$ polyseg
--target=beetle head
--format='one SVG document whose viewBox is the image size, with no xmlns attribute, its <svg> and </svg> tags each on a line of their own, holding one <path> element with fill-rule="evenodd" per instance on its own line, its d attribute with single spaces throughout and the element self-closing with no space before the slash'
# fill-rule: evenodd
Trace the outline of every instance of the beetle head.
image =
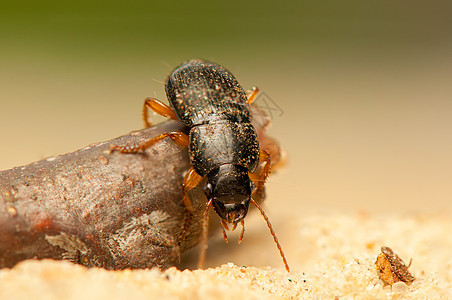
<svg viewBox="0 0 452 300">
<path fill-rule="evenodd" d="M 245 218 L 247 214 L 253 188 L 253 184 L 248 175 L 247 169 L 239 165 L 225 164 L 211 171 L 207 176 L 207 180 L 204 189 L 204 191 L 208 199 L 212 199 L 212 203 L 217 214 L 226 222 L 236 224 Z"/>
</svg>

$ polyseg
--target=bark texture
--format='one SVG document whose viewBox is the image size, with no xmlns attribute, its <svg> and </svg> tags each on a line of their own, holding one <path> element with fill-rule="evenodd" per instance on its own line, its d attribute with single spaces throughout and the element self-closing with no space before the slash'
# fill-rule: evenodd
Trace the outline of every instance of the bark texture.
<svg viewBox="0 0 452 300">
<path fill-rule="evenodd" d="M 184 174 L 190 167 L 186 148 L 178 146 L 168 139 L 159 142 L 142 154 L 123 154 L 110 151 L 111 145 L 129 145 L 143 142 L 164 132 L 184 129 L 180 123 L 169 121 L 160 125 L 134 132 L 109 141 L 93 144 L 74 152 L 49 158 L 24 166 L 0 172 L 0 267 L 11 267 L 20 261 L 32 258 L 41 259 L 45 258 L 64 259 L 90 267 L 96 266 L 108 269 L 147 268 L 155 266 L 166 268 L 178 261 L 182 252 L 196 245 L 199 239 L 203 209 L 206 201 L 200 190 L 194 189 L 191 197 L 194 203 L 195 213 L 189 217 L 187 234 L 182 234 L 182 227 L 188 217 L 182 199 L 182 183 Z M 259 111 L 253 108 L 255 125 L 260 137 L 261 147 L 270 151 L 273 161 L 277 163 L 280 159 L 279 145 L 263 134 L 269 120 Z M 211 222 L 219 223 L 214 217 Z"/>
</svg>

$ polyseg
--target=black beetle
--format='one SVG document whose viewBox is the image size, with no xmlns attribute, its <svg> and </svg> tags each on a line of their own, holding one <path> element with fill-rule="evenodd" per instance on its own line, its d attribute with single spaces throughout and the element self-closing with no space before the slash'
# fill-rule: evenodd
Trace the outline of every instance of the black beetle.
<svg viewBox="0 0 452 300">
<path fill-rule="evenodd" d="M 252 124 L 249 106 L 256 97 L 258 90 L 254 89 L 248 96 L 231 72 L 218 64 L 198 59 L 193 59 L 177 67 L 167 78 L 165 86 L 167 95 L 171 108 L 154 98 L 146 98 L 143 111 L 146 126 L 150 127 L 147 114 L 147 107 L 165 117 L 182 122 L 190 131 L 189 136 L 181 132 L 164 133 L 140 145 L 126 146 L 115 146 L 111 149 L 124 153 L 134 153 L 143 151 L 160 140 L 169 137 L 177 144 L 188 147 L 191 167 L 183 179 L 183 199 L 188 212 L 193 211 L 192 203 L 186 192 L 196 187 L 205 178 L 204 192 L 208 200 L 204 213 L 202 248 L 200 259 L 200 267 L 203 263 L 207 244 L 208 210 L 212 205 L 221 219 L 224 237 L 227 242 L 225 229 L 229 230 L 228 223 L 233 225 L 232 231 L 240 221 L 243 227 L 239 242 L 241 242 L 244 234 L 244 219 L 247 214 L 250 202 L 258 208 L 266 221 L 288 272 L 289 267 L 272 227 L 264 212 L 251 196 L 255 193 L 263 193 L 264 183 L 270 171 L 271 163 L 269 154 L 265 151 L 260 151 L 258 137 Z M 260 173 L 256 172 L 260 161 L 265 164 Z"/>
</svg>

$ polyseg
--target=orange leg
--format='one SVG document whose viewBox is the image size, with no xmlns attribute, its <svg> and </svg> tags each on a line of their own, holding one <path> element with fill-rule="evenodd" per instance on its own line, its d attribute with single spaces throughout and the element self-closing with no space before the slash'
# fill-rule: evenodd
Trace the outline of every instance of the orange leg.
<svg viewBox="0 0 452 300">
<path fill-rule="evenodd" d="M 141 144 L 137 144 L 129 146 L 119 146 L 115 145 L 110 148 L 111 151 L 117 151 L 121 153 L 136 153 L 143 152 L 150 147 L 159 141 L 163 139 L 168 137 L 172 139 L 174 143 L 180 146 L 184 147 L 188 147 L 189 141 L 189 137 L 182 132 L 171 132 L 169 133 L 164 133 Z"/>
<path fill-rule="evenodd" d="M 184 219 L 182 223 L 182 228 L 181 232 L 180 239 L 181 240 L 185 239 L 186 235 L 187 235 L 189 226 L 192 221 L 193 217 L 193 204 L 191 200 L 187 195 L 188 191 L 196 187 L 202 179 L 203 177 L 197 174 L 193 168 L 190 168 L 184 177 L 183 185 L 182 190 L 183 201 L 186 208 L 186 211 Z"/>
<path fill-rule="evenodd" d="M 189 212 L 193 212 L 193 206 L 192 202 L 188 196 L 188 194 L 187 196 L 188 191 L 196 187 L 200 182 L 200 181 L 204 178 L 197 174 L 195 170 L 191 167 L 184 177 L 182 193 L 184 204 L 187 209 Z"/>
<path fill-rule="evenodd" d="M 149 108 L 158 114 L 173 120 L 178 120 L 178 119 L 173 110 L 168 106 L 157 99 L 149 97 L 145 99 L 145 100 L 143 108 L 143 116 L 146 128 L 148 128 L 152 126 L 150 122 L 148 120 L 148 108 Z"/>
<path fill-rule="evenodd" d="M 265 184 L 266 179 L 270 173 L 271 171 L 271 159 L 269 153 L 265 150 L 261 150 L 260 153 L 260 162 L 266 163 L 265 164 L 259 175 L 258 172 L 253 173 L 249 173 L 250 178 L 256 186 L 257 187 L 257 191 L 260 195 L 263 194 L 264 182 Z"/>
<path fill-rule="evenodd" d="M 259 91 L 260 90 L 256 87 L 253 87 L 252 91 L 248 92 L 247 91 L 248 104 L 251 105 L 254 101 Z"/>
<path fill-rule="evenodd" d="M 207 244 L 208 236 L 209 215 L 209 209 L 212 205 L 213 201 L 211 198 L 208 202 L 204 211 L 203 218 L 202 231 L 200 243 L 201 245 L 200 253 L 198 263 L 198 267 L 199 269 L 203 268 L 205 260 L 207 248 L 208 248 L 208 242 Z"/>
<path fill-rule="evenodd" d="M 186 213 L 184 214 L 184 218 L 181 224 L 182 224 L 181 228 L 181 232 L 179 237 L 179 241 L 183 241 L 186 237 L 189 232 L 188 231 L 190 227 L 190 224 L 193 220 L 194 215 L 186 209 Z"/>
</svg>

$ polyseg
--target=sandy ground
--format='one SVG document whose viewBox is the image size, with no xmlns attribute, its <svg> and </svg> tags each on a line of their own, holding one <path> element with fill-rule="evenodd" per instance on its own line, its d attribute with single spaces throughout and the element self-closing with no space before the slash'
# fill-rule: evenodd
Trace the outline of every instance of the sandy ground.
<svg viewBox="0 0 452 300">
<path fill-rule="evenodd" d="M 21 9 L 6 8 L 0 19 L 3 31 L 0 61 L 0 169 L 6 169 L 74 150 L 142 128 L 141 111 L 144 97 L 152 96 L 166 102 L 163 82 L 173 67 L 190 57 L 203 57 L 221 63 L 233 72 L 246 89 L 257 85 L 263 93 L 254 103 L 270 112 L 273 126 L 268 134 L 277 139 L 288 153 L 289 164 L 278 174 L 273 174 L 266 185 L 268 196 L 264 206 L 277 234 L 291 267 L 291 273 L 285 272 L 281 259 L 262 218 L 255 212 L 246 218 L 246 232 L 243 244 L 237 245 L 237 232 L 231 234 L 229 245 L 224 242 L 220 233 L 210 241 L 205 270 L 195 270 L 197 249 L 186 254 L 179 269 L 122 271 L 117 272 L 85 268 L 66 262 L 26 261 L 11 269 L 0 270 L 0 299 L 154 299 L 232 299 L 298 298 L 317 299 L 452 299 L 452 158 L 452 86 L 450 82 L 452 67 L 449 0 L 436 3 L 368 3 L 309 4 L 298 1 L 279 3 L 250 3 L 224 9 L 206 2 L 206 11 L 194 7 L 192 2 L 179 6 L 171 2 L 160 12 L 133 6 L 94 4 L 75 10 L 73 5 L 49 5 L 17 2 Z M 410 270 L 417 279 L 409 286 L 399 283 L 385 287 L 378 277 L 375 262 L 382 246 L 390 247 L 407 263 L 412 259 Z M 220 19 L 217 10 L 227 14 Z"/>
<path fill-rule="evenodd" d="M 88 269 L 68 262 L 48 261 L 26 261 L 9 270 L 0 270 L 0 299 L 88 299 L 108 298 L 113 299 L 127 298 L 140 299 L 158 298 L 175 299 L 230 299 L 234 297 L 245 299 L 281 298 L 286 299 L 312 298 L 321 299 L 398 299 L 402 298 L 419 299 L 446 299 L 452 296 L 452 239 L 451 234 L 452 222 L 447 215 L 371 215 L 364 213 L 316 213 L 304 214 L 297 218 L 279 219 L 274 223 L 292 270 L 288 274 L 284 269 L 278 253 L 256 212 L 247 219 L 247 232 L 242 246 L 235 245 L 236 236 L 232 235 L 230 244 L 224 244 L 221 235 L 211 241 L 207 264 L 215 267 L 204 270 L 180 270 L 172 268 L 162 272 L 156 269 L 144 270 L 106 271 L 102 269 Z M 390 246 L 407 264 L 412 257 L 411 272 L 417 279 L 409 286 L 401 282 L 386 287 L 379 278 L 374 264 L 381 246 Z M 193 252 L 184 258 L 189 263 L 195 264 Z"/>
</svg>

